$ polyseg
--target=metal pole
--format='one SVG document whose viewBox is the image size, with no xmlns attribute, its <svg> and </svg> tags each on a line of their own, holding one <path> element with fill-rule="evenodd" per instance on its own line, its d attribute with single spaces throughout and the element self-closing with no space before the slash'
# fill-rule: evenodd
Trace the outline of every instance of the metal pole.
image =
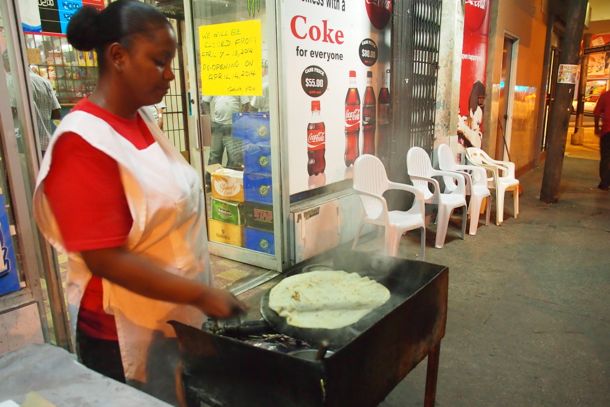
<svg viewBox="0 0 610 407">
<path fill-rule="evenodd" d="M 583 53 L 581 55 L 580 71 L 578 87 L 577 105 L 576 110 L 574 131 L 571 137 L 571 145 L 582 145 L 584 138 L 583 120 L 584 112 L 584 102 L 586 87 L 586 78 L 588 66 L 588 56 Z M 590 45 L 591 34 L 585 34 L 583 40 L 583 48 L 585 49 Z"/>
</svg>

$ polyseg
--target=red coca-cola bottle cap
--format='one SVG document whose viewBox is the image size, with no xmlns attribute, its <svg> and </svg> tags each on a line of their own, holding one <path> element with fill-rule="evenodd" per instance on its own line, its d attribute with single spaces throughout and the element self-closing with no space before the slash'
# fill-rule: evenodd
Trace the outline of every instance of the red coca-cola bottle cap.
<svg viewBox="0 0 610 407">
<path fill-rule="evenodd" d="M 349 73 L 349 77 L 352 78 L 352 77 L 355 78 L 356 76 L 356 71 L 352 70 L 350 70 Z"/>
<path fill-rule="evenodd" d="M 311 110 L 314 111 L 320 111 L 320 102 L 319 100 L 315 100 L 311 102 Z"/>
</svg>

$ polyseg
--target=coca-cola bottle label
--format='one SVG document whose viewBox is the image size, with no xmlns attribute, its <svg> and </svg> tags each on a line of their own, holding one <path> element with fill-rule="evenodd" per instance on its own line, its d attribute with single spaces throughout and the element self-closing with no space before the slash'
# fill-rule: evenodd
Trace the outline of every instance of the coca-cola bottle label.
<svg viewBox="0 0 610 407">
<path fill-rule="evenodd" d="M 321 149 L 325 148 L 325 128 L 321 126 L 315 126 L 314 129 L 308 130 L 307 137 L 307 147 L 309 151 L 321 150 Z"/>
<path fill-rule="evenodd" d="M 359 105 L 345 105 L 345 131 L 347 132 L 354 131 L 358 131 L 360 123 L 360 110 L 361 110 Z"/>
<path fill-rule="evenodd" d="M 373 122 L 375 119 L 376 114 L 375 109 L 375 105 L 373 104 L 371 105 L 365 105 L 363 109 L 362 122 L 363 125 L 367 125 Z"/>
</svg>

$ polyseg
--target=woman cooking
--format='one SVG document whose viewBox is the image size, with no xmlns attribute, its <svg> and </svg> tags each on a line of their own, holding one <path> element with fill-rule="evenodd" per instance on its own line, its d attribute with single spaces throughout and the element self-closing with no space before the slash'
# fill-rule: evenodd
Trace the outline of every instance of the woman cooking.
<svg viewBox="0 0 610 407">
<path fill-rule="evenodd" d="M 195 171 L 170 144 L 152 119 L 139 108 L 160 102 L 174 77 L 171 67 L 177 44 L 174 31 L 167 19 L 153 7 L 137 1 L 118 0 L 101 11 L 85 6 L 73 16 L 68 26 L 67 37 L 73 47 L 81 51 L 96 50 L 99 67 L 99 79 L 95 91 L 87 98 L 81 100 L 63 120 L 55 133 L 41 166 L 34 198 L 34 212 L 38 225 L 47 239 L 57 248 L 68 253 L 67 293 L 73 331 L 76 335 L 79 355 L 85 365 L 118 380 L 126 381 L 158 397 L 172 402 L 175 394 L 173 372 L 177 358 L 177 345 L 167 321 L 172 319 L 200 327 L 204 315 L 223 318 L 243 310 L 243 305 L 229 293 L 210 287 L 209 265 L 201 183 Z"/>
</svg>

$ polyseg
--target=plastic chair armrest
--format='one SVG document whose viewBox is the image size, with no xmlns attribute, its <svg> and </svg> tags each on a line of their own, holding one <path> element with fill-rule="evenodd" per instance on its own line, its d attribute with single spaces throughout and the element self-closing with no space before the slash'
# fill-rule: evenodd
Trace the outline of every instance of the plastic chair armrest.
<svg viewBox="0 0 610 407">
<path fill-rule="evenodd" d="M 424 195 L 422 191 L 411 185 L 394 182 L 389 181 L 388 186 L 389 184 L 389 189 L 401 190 L 409 192 L 414 194 L 416 198 L 424 200 Z"/>
<path fill-rule="evenodd" d="M 428 182 L 428 183 L 433 185 L 434 189 L 433 194 L 437 200 L 440 198 L 440 192 L 441 194 L 440 187 L 438 181 L 432 178 L 425 177 L 416 175 L 409 175 L 409 176 L 412 180 L 420 180 Z"/>
<path fill-rule="evenodd" d="M 472 184 L 485 184 L 487 176 L 486 170 L 484 167 L 472 165 L 457 165 L 456 168 L 460 171 L 467 171 L 471 177 Z"/>
<path fill-rule="evenodd" d="M 464 174 L 454 171 L 433 170 L 432 173 L 435 176 L 446 176 L 454 178 L 457 182 L 458 186 L 455 192 L 459 194 L 465 194 L 465 179 Z"/>
<path fill-rule="evenodd" d="M 382 215 L 384 216 L 386 222 L 387 224 L 388 216 L 388 212 L 387 203 L 385 199 L 383 197 L 373 193 L 355 188 L 354 187 L 354 191 L 358 194 L 361 194 L 369 197 L 374 198 L 380 201 L 382 205 L 384 210 Z"/>
</svg>

